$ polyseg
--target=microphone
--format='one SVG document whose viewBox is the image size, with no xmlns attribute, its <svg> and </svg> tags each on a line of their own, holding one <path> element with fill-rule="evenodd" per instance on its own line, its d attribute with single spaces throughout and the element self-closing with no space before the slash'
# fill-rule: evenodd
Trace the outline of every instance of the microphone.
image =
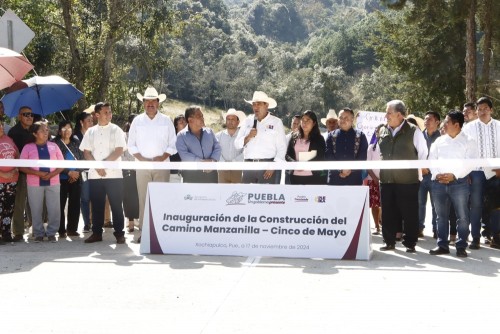
<svg viewBox="0 0 500 334">
<path fill-rule="evenodd" d="M 256 129 L 257 123 L 257 119 L 254 119 L 253 124 L 253 128 Z"/>
</svg>

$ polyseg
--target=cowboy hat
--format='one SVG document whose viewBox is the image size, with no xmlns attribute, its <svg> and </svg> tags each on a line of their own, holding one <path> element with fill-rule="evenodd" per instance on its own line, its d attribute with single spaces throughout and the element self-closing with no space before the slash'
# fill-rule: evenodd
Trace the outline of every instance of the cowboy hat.
<svg viewBox="0 0 500 334">
<path fill-rule="evenodd" d="M 237 110 L 233 108 L 229 108 L 227 112 L 222 114 L 225 123 L 227 115 L 236 115 L 239 121 L 239 127 L 245 121 L 246 117 L 246 115 L 241 111 Z"/>
<path fill-rule="evenodd" d="M 330 109 L 326 117 L 321 119 L 321 123 L 326 126 L 326 121 L 331 118 L 338 120 L 338 117 L 335 110 L 334 109 Z"/>
<path fill-rule="evenodd" d="M 255 91 L 253 95 L 253 96 L 252 100 L 245 100 L 245 102 L 252 104 L 255 102 L 264 102 L 268 104 L 268 108 L 271 109 L 275 108 L 277 105 L 277 101 L 272 98 L 268 97 L 267 94 L 261 91 Z"/>
<path fill-rule="evenodd" d="M 421 118 L 412 114 L 411 114 L 406 117 L 408 119 L 410 118 L 415 120 L 420 130 L 423 131 L 425 129 L 424 120 Z"/>
<path fill-rule="evenodd" d="M 91 104 L 93 105 L 90 105 L 87 109 L 83 110 L 83 113 L 91 114 L 95 112 L 95 104 Z"/>
<path fill-rule="evenodd" d="M 166 95 L 164 94 L 158 94 L 157 90 L 156 89 L 152 87 L 148 87 L 145 92 L 144 95 L 144 96 L 139 93 L 137 93 L 137 98 L 142 101 L 147 100 L 151 100 L 158 99 L 160 103 L 166 100 Z"/>
</svg>

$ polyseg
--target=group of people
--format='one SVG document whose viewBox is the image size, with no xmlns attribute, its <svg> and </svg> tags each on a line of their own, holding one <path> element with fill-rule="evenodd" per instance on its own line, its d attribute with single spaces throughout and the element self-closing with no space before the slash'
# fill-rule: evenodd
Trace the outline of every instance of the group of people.
<svg viewBox="0 0 500 334">
<path fill-rule="evenodd" d="M 160 104 L 167 98 L 152 87 L 136 97 L 143 103 L 144 112 L 129 118 L 124 131 L 112 122 L 112 110 L 109 103 L 98 103 L 77 116 L 75 130 L 69 121 L 61 121 L 56 137 L 50 140 L 48 125 L 43 121 L 33 122 L 33 114 L 28 106 L 19 110 L 18 123 L 6 134 L 3 124 L 0 128 L 1 158 L 11 159 L 117 161 L 122 159 L 140 161 L 250 162 L 402 160 L 500 158 L 500 122 L 492 118 L 493 106 L 489 98 L 480 98 L 476 104 L 466 104 L 463 111 L 450 111 L 441 124 L 439 112 L 426 112 L 423 131 L 408 117 L 404 102 L 397 100 L 387 102 L 385 123 L 378 126 L 369 143 L 364 133 L 354 128 L 355 114 L 351 108 L 343 108 L 337 115 L 333 109 L 320 121 L 328 130 L 322 134 L 316 113 L 309 109 L 292 118 L 291 134 L 286 135 L 282 120 L 271 113 L 278 103 L 262 91 L 255 91 L 251 100 L 244 100 L 252 106 L 253 114 L 247 117 L 243 112 L 233 109 L 223 114 L 225 129 L 217 133 L 206 126 L 201 106 L 191 106 L 173 120 L 160 112 Z M 281 179 L 281 170 L 215 170 L 209 169 L 176 171 L 151 169 L 123 170 L 108 168 L 52 168 L 35 166 L 29 167 L 1 167 L 0 172 L 0 197 L 3 241 L 22 241 L 24 232 L 24 212 L 32 223 L 35 243 L 46 238 L 55 243 L 56 237 L 77 236 L 80 211 L 84 222 L 83 232 L 93 231 L 84 243 L 101 242 L 106 219 L 106 207 L 110 207 L 115 238 L 118 244 L 125 243 L 124 231 L 125 217 L 129 219 L 128 232 L 134 231 L 134 219 L 138 218 L 141 230 L 148 183 L 175 180 L 190 183 L 249 183 L 278 184 Z M 499 193 L 500 169 L 473 168 L 466 164 L 459 166 L 434 167 L 419 169 L 400 168 L 377 170 L 286 170 L 286 183 L 301 185 L 369 185 L 370 203 L 377 233 L 381 230 L 385 244 L 381 251 L 395 250 L 396 240 L 402 239 L 407 252 L 414 252 L 418 237 L 423 235 L 427 197 L 429 192 L 433 211 L 432 223 L 438 247 L 429 252 L 434 255 L 449 253 L 449 235 L 457 250 L 457 256 L 465 257 L 470 226 L 472 233 L 471 249 L 479 249 L 482 222 L 491 247 L 500 248 Z"/>
<path fill-rule="evenodd" d="M 466 249 L 480 249 L 481 223 L 486 241 L 492 248 L 500 248 L 500 168 L 477 167 L 467 163 L 466 159 L 484 159 L 500 157 L 500 122 L 492 118 L 493 104 L 489 98 L 483 96 L 475 103 L 465 103 L 463 111 L 450 110 L 442 123 L 439 113 L 430 111 L 425 114 L 423 133 L 404 119 L 405 107 L 401 101 L 392 101 L 388 103 L 386 113 L 387 123 L 377 131 L 381 160 L 437 160 L 438 164 L 434 164 L 427 168 L 411 170 L 385 169 L 380 172 L 382 219 L 382 232 L 385 244 L 380 250 L 386 251 L 395 249 L 398 233 L 402 231 L 407 252 L 415 252 L 415 245 L 419 237 L 423 237 L 425 225 L 426 202 L 429 192 L 432 206 L 432 220 L 434 236 L 437 240 L 437 247 L 429 251 L 430 255 L 448 254 L 450 243 L 455 245 L 457 257 L 467 257 Z M 464 164 L 440 164 L 438 160 L 455 159 L 462 160 Z M 468 244 L 469 234 L 472 234 L 472 242 Z"/>
</svg>

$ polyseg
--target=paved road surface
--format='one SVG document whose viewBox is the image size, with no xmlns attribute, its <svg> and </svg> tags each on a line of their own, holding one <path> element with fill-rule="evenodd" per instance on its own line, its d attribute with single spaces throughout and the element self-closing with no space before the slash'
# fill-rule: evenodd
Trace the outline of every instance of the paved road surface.
<svg viewBox="0 0 500 334">
<path fill-rule="evenodd" d="M 496 333 L 500 295 L 500 251 L 485 247 L 469 253 L 469 258 L 460 259 L 453 255 L 435 257 L 426 253 L 436 245 L 430 235 L 419 242 L 416 254 L 407 254 L 399 243 L 395 252 L 383 253 L 378 251 L 382 241 L 380 236 L 373 237 L 374 254 L 371 261 L 343 261 L 337 260 L 173 255 L 145 256 L 139 254 L 139 245 L 132 242 L 133 234 L 127 234 L 127 245 L 116 245 L 111 230 L 107 228 L 103 242 L 90 245 L 83 243 L 83 238 L 68 238 L 55 244 L 47 243 L 35 244 L 31 242 L 0 246 L 1 325 L 0 333 L 169 333 L 393 333 L 433 333 L 439 330 L 480 333 L 486 330 Z"/>
</svg>

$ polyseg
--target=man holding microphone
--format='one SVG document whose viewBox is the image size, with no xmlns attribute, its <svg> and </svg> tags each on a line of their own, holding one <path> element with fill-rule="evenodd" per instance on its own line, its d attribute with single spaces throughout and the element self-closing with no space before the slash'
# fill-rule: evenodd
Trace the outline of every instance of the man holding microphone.
<svg viewBox="0 0 500 334">
<path fill-rule="evenodd" d="M 277 105 L 275 100 L 269 97 L 263 92 L 255 90 L 252 100 L 246 102 L 252 104 L 254 115 L 249 116 L 242 125 L 235 143 L 236 149 L 243 149 L 245 162 L 285 161 L 286 149 L 286 139 L 282 121 L 269 113 L 269 109 L 274 109 Z M 243 170 L 242 183 L 279 184 L 281 171 L 269 170 Z"/>
</svg>

